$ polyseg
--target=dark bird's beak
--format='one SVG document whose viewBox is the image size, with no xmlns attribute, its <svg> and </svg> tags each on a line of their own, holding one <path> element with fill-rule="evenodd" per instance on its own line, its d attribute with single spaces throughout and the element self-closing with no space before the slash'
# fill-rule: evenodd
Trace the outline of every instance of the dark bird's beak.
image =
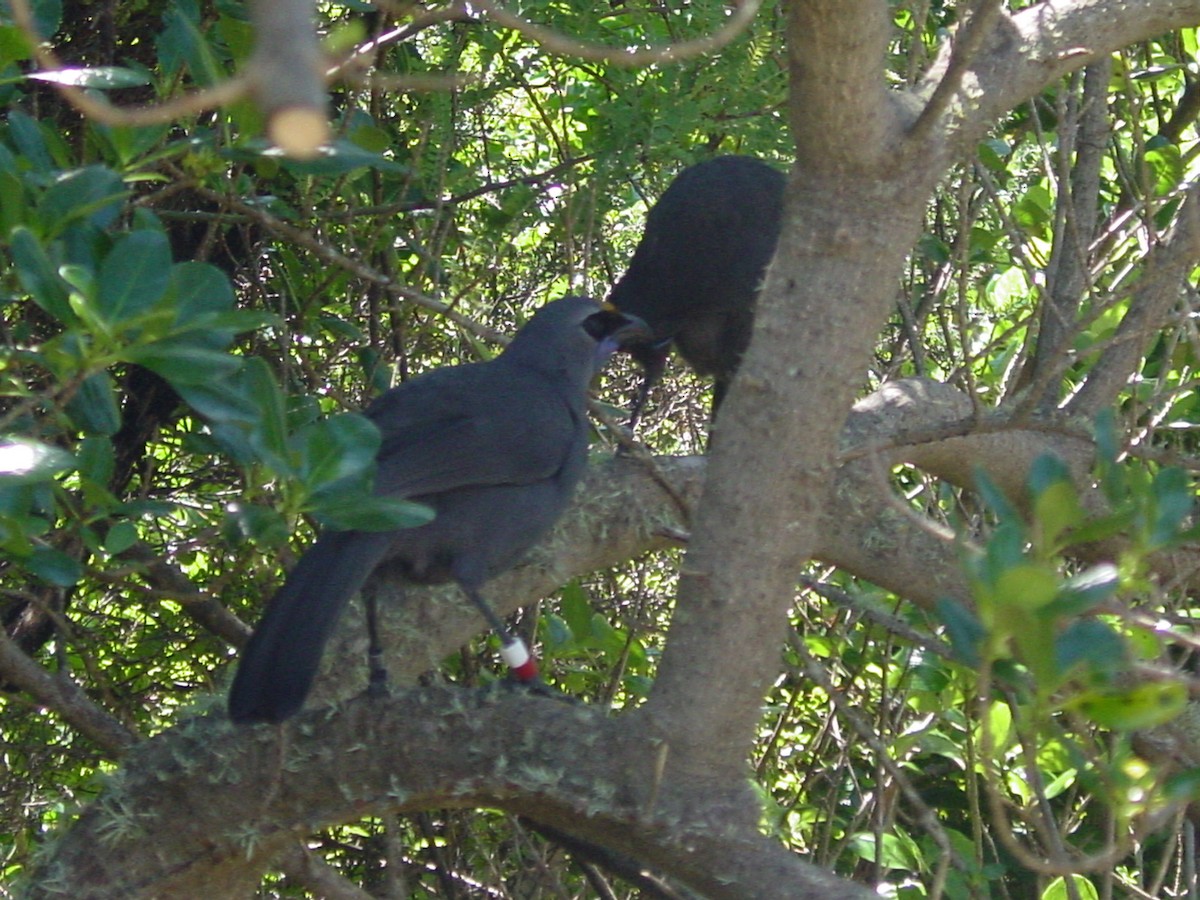
<svg viewBox="0 0 1200 900">
<path fill-rule="evenodd" d="M 641 318 L 621 311 L 611 304 L 605 303 L 600 311 L 589 317 L 585 325 L 590 334 L 598 340 L 616 350 L 629 350 L 635 347 L 642 347 L 654 343 L 654 335 L 652 329 Z"/>
</svg>

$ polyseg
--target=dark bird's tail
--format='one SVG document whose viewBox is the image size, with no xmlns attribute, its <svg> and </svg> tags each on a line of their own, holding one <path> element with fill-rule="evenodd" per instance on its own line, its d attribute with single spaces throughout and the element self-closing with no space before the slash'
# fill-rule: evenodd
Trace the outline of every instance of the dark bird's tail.
<svg viewBox="0 0 1200 900">
<path fill-rule="evenodd" d="M 243 651 L 227 704 L 231 720 L 238 723 L 280 722 L 301 709 L 317 672 L 323 649 L 346 604 L 385 556 L 394 536 L 387 532 L 327 532 L 305 553 L 268 604 L 267 610 Z"/>
</svg>

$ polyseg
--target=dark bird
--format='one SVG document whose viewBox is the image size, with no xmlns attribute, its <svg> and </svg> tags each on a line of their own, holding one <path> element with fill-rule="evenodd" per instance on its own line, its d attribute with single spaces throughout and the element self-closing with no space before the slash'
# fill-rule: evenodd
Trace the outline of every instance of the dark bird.
<svg viewBox="0 0 1200 900">
<path fill-rule="evenodd" d="M 781 227 L 785 175 L 764 162 L 749 156 L 722 156 L 684 168 L 649 211 L 643 236 L 623 277 L 613 287 L 607 301 L 624 312 L 638 316 L 650 326 L 654 338 L 628 348 L 646 372 L 631 419 L 633 426 L 652 387 L 661 377 L 672 342 L 697 373 L 714 376 L 713 415 L 718 410 L 751 337 L 755 303 L 766 267 L 773 255 Z"/>
<path fill-rule="evenodd" d="M 379 564 L 388 560 L 407 581 L 421 585 L 454 581 L 501 635 L 505 660 L 522 681 L 536 679 L 536 666 L 521 643 L 507 633 L 479 592 L 485 581 L 513 566 L 558 520 L 586 466 L 589 431 L 586 404 L 589 382 L 607 357 L 629 339 L 645 339 L 649 332 L 641 321 L 584 297 L 567 297 L 545 305 L 520 329 L 504 352 L 491 361 L 444 368 L 421 375 L 379 396 L 365 412 L 382 433 L 374 488 L 377 494 L 411 499 L 433 508 L 436 518 L 423 526 L 387 532 L 328 531 L 304 554 L 275 595 L 245 648 L 229 696 L 229 716 L 234 722 L 280 722 L 300 709 L 315 677 L 324 646 L 345 605 Z"/>
</svg>

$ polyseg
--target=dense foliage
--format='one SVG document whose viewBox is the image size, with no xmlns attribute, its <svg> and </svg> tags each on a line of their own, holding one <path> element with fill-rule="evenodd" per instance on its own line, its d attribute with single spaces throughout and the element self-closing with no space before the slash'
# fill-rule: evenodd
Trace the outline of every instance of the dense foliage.
<svg viewBox="0 0 1200 900">
<path fill-rule="evenodd" d="M 333 151 L 309 163 L 279 157 L 261 137 L 261 116 L 248 100 L 158 125 L 103 124 L 81 115 L 35 67 L 29 37 L 0 6 L 0 311 L 3 327 L 0 547 L 4 644 L 0 660 L 0 873 L 16 880 L 51 833 L 94 796 L 129 745 L 209 708 L 227 684 L 235 646 L 316 524 L 381 526 L 408 513 L 367 495 L 375 435 L 353 411 L 386 385 L 434 367 L 487 356 L 539 304 L 569 291 L 604 296 L 632 253 L 647 205 L 684 164 L 722 153 L 750 153 L 787 166 L 786 69 L 780 11 L 768 3 L 745 34 L 722 52 L 637 68 L 557 54 L 462 7 L 383 7 L 319 4 L 330 51 L 356 49 L 378 80 L 350 79 L 332 89 Z M 922 609 L 842 571 L 815 566 L 795 602 L 784 671 L 767 700 L 754 766 L 765 809 L 763 826 L 817 862 L 901 897 L 1182 896 L 1197 883 L 1189 807 L 1195 769 L 1150 763 L 1147 730 L 1189 710 L 1190 580 L 1155 578 L 1151 560 L 1189 538 L 1196 346 L 1188 296 L 1151 328 L 1160 332 L 1114 410 L 1073 427 L 1098 437 L 1097 485 L 1109 504 L 1099 517 L 1050 458 L 1029 473 L 1027 503 L 1014 503 L 985 479 L 969 493 L 907 466 L 892 473 L 899 501 L 977 542 L 963 554 L 975 604 Z M 934 199 L 863 390 L 912 374 L 962 386 L 983 408 L 1024 396 L 1031 415 L 1060 401 L 1109 348 L 1150 249 L 1170 230 L 1196 163 L 1196 33 L 1190 30 L 1127 49 L 1015 109 Z M 309 846 L 346 878 L 386 896 L 600 897 L 605 879 L 507 813 L 447 812 L 362 822 L 313 836 Z M 161 102 L 232 76 L 248 57 L 253 39 L 242 3 L 152 0 L 143 4 L 66 4 L 34 3 L 37 25 L 81 86 L 123 107 Z M 520 623 L 539 637 L 549 679 L 571 694 L 619 708 L 638 703 L 653 680 L 679 558 L 671 551 L 569 584 Z M 722 3 L 533 3 L 519 14 L 591 45 L 660 45 L 713 32 L 726 16 Z M 676 368 L 638 435 L 658 454 L 701 453 L 709 420 L 703 382 Z M 913 83 L 956 20 L 958 3 L 896 3 L 890 65 L 896 84 Z M 437 677 L 468 684 L 490 679 L 494 661 L 483 640 L 446 661 Z M 1066 277 L 1081 278 L 1085 302 L 1060 330 L 1048 300 Z M 1039 866 L 1041 846 L 1077 847 L 1079 882 Z M 618 365 L 598 387 L 606 402 L 627 403 L 634 373 Z M 1071 547 L 1127 535 L 1120 557 L 1086 562 Z M 1037 352 L 1061 359 L 1054 382 L 1030 382 Z M 1062 246 L 1086 247 L 1086 265 L 1072 275 Z M 280 878 L 266 895 L 300 896 L 303 886 Z M 1096 152 L 1092 182 L 1081 176 L 1084 150 Z M 594 452 L 611 453 L 611 437 L 600 427 Z"/>
</svg>

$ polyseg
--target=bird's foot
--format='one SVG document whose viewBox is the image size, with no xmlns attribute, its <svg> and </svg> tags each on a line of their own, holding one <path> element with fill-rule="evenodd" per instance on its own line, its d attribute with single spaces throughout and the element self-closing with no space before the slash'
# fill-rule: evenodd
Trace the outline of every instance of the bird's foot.
<svg viewBox="0 0 1200 900">
<path fill-rule="evenodd" d="M 575 698 L 552 686 L 545 682 L 540 676 L 531 681 L 525 682 L 522 685 L 532 694 L 545 697 L 567 703 L 574 704 L 580 702 Z"/>
<path fill-rule="evenodd" d="M 377 653 L 371 653 L 369 660 L 369 678 L 367 690 L 368 697 L 375 698 L 384 698 L 390 695 L 388 683 L 388 673 Z"/>
</svg>

